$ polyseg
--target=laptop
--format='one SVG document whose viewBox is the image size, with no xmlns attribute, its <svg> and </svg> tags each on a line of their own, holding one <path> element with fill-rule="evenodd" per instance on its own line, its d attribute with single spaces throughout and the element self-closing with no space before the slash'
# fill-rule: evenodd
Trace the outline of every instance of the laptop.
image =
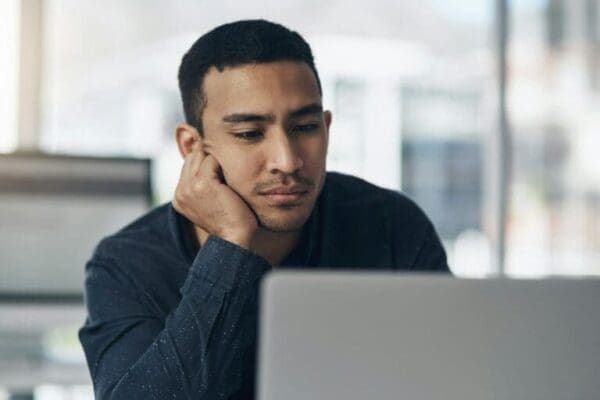
<svg viewBox="0 0 600 400">
<path fill-rule="evenodd" d="M 359 400 L 415 399 L 440 400 L 600 399 L 600 279 L 507 280 L 503 279 L 470 280 L 441 276 L 406 275 L 397 273 L 385 273 L 274 271 L 262 281 L 259 335 L 257 398 L 261 400 L 332 399 Z"/>
</svg>

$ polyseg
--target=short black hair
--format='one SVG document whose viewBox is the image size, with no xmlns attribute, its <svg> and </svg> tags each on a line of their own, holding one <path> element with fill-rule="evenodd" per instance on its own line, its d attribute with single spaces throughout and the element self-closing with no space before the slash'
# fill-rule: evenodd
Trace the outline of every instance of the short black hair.
<svg viewBox="0 0 600 400">
<path fill-rule="evenodd" d="M 258 20 L 244 20 L 221 25 L 200 37 L 191 47 L 182 59 L 178 74 L 179 86 L 186 122 L 193 126 L 202 134 L 202 123 L 201 119 L 202 111 L 206 104 L 206 99 L 203 87 L 204 78 L 210 68 L 215 67 L 222 72 L 225 68 L 249 64 L 264 63 L 278 61 L 297 61 L 306 63 L 311 69 L 315 75 L 320 93 L 322 93 L 321 82 L 315 66 L 313 55 L 309 45 L 298 33 L 279 24 L 260 19 Z"/>
</svg>

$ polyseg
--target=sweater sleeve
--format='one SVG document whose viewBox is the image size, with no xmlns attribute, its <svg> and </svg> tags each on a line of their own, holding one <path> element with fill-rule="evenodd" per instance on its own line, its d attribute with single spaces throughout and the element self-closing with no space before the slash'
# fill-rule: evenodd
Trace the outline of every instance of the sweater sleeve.
<svg viewBox="0 0 600 400">
<path fill-rule="evenodd" d="M 150 300 L 131 284 L 131 279 L 120 269 L 101 259 L 94 259 L 87 266 L 85 292 L 88 317 L 79 333 L 89 366 L 97 399 L 227 399 L 240 388 L 242 381 L 242 358 L 245 351 L 254 344 L 255 319 L 246 312 L 250 307 L 255 307 L 258 279 L 271 267 L 263 258 L 212 235 L 202 247 L 192 265 L 181 291 L 182 298 L 179 304 L 168 316 L 165 323 L 156 317 L 145 304 Z"/>
</svg>

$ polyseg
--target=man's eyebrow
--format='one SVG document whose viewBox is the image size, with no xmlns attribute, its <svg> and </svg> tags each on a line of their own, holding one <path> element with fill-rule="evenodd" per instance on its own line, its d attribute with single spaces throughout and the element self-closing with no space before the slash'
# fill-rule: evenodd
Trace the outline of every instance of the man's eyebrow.
<svg viewBox="0 0 600 400">
<path fill-rule="evenodd" d="M 274 114 L 241 113 L 228 114 L 222 118 L 223 122 L 231 124 L 249 122 L 273 122 L 276 118 Z M 289 112 L 288 117 L 295 118 L 307 115 L 322 113 L 323 109 L 322 105 L 318 103 L 311 103 Z"/>
<path fill-rule="evenodd" d="M 290 117 L 295 118 L 307 115 L 314 114 L 318 114 L 323 112 L 323 108 L 321 104 L 317 103 L 314 103 L 307 105 L 295 110 L 291 111 L 289 114 Z"/>
<path fill-rule="evenodd" d="M 227 115 L 222 118 L 223 122 L 230 123 L 256 122 L 271 122 L 275 120 L 275 116 L 271 114 L 263 115 L 264 114 L 244 113 L 236 113 L 234 114 Z"/>
</svg>

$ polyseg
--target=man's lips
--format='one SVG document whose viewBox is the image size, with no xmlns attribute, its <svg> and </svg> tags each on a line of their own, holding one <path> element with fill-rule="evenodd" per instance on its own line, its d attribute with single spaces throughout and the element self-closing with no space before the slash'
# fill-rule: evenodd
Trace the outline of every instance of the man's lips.
<svg viewBox="0 0 600 400">
<path fill-rule="evenodd" d="M 299 194 L 307 192 L 309 190 L 305 187 L 297 186 L 293 186 L 289 187 L 279 187 L 273 188 L 269 190 L 261 192 L 262 195 L 284 195 Z"/>
<path fill-rule="evenodd" d="M 259 193 L 270 201 L 269 202 L 275 205 L 281 205 L 298 202 L 300 200 L 308 193 L 308 188 L 301 186 L 294 186 L 290 187 L 279 187 L 273 188 L 269 190 Z"/>
</svg>

